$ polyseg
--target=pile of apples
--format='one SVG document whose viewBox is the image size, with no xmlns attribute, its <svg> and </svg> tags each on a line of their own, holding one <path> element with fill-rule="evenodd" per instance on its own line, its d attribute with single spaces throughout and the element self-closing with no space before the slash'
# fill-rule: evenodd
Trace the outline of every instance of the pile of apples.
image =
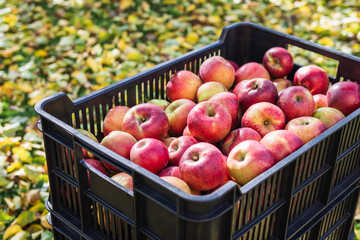
<svg viewBox="0 0 360 240">
<path fill-rule="evenodd" d="M 330 84 L 327 73 L 320 67 L 313 65 L 303 66 L 296 71 L 293 80 L 285 78 L 294 69 L 293 57 L 286 49 L 279 47 L 270 48 L 264 55 L 262 63 L 250 62 L 239 67 L 236 63 L 219 56 L 210 57 L 201 64 L 198 75 L 186 70 L 179 71 L 172 75 L 166 87 L 167 100 L 157 99 L 131 107 L 121 106 L 113 107 L 106 115 L 103 126 L 104 139 L 99 143 L 153 173 L 164 180 L 188 193 L 197 195 L 210 193 L 229 181 L 236 181 L 241 187 L 286 157 L 360 107 L 360 85 L 354 82 L 346 81 Z M 106 162 L 95 160 L 92 154 L 84 150 L 85 161 L 105 174 L 111 173 L 111 179 L 132 190 L 132 177 Z M 86 134 L 96 140 L 88 131 Z"/>
</svg>

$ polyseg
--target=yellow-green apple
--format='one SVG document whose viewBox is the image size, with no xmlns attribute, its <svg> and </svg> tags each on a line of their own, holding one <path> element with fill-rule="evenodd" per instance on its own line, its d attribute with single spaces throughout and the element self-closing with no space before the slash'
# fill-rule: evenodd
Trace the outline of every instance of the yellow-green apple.
<svg viewBox="0 0 360 240">
<path fill-rule="evenodd" d="M 279 95 L 281 91 L 291 86 L 292 86 L 292 82 L 290 80 L 282 78 L 278 78 L 272 81 L 274 84 L 278 92 Z"/>
<path fill-rule="evenodd" d="M 197 90 L 203 82 L 201 80 L 197 75 L 189 71 L 185 70 L 181 70 L 172 75 L 169 81 L 166 86 L 166 94 L 168 98 L 171 102 L 176 100 L 179 99 L 187 99 L 191 100 L 195 102 L 196 100 L 196 94 Z"/>
<path fill-rule="evenodd" d="M 322 123 L 323 122 L 327 129 L 334 125 L 338 122 L 345 118 L 344 114 L 339 110 L 331 107 L 323 107 L 316 109 L 313 114 L 312 117 L 319 119 Z"/>
<path fill-rule="evenodd" d="M 300 68 L 295 72 L 294 79 L 293 81 L 295 86 L 303 86 L 307 88 L 311 93 L 312 95 L 321 94 L 326 94 L 327 91 L 329 87 L 329 79 L 327 74 L 325 70 L 315 65 L 307 65 L 309 66 L 304 66 Z"/>
<path fill-rule="evenodd" d="M 152 99 L 146 103 L 150 103 L 156 105 L 160 107 L 164 110 L 166 109 L 166 108 L 170 103 L 170 102 L 164 99 Z"/>
<path fill-rule="evenodd" d="M 232 65 L 227 60 L 220 56 L 212 56 L 204 61 L 201 65 L 199 71 L 199 75 L 201 79 L 204 83 L 209 82 L 219 82 L 223 84 L 227 89 L 231 88 L 234 82 L 235 78 L 235 71 Z"/>
<path fill-rule="evenodd" d="M 213 145 L 209 143 L 202 142 L 193 145 L 188 148 L 183 154 L 179 163 L 179 167 L 181 176 L 184 181 L 189 184 L 190 187 L 201 191 L 206 191 L 211 189 L 219 185 L 222 181 L 224 177 L 226 170 L 226 163 L 225 159 L 223 155 L 219 149 Z"/>
<path fill-rule="evenodd" d="M 275 158 L 270 151 L 264 145 L 257 141 L 253 140 L 245 140 L 239 144 L 234 147 L 229 154 L 227 161 L 227 166 L 228 172 L 231 178 L 235 181 L 241 185 L 244 185 L 271 167 L 276 163 Z"/>
<path fill-rule="evenodd" d="M 176 139 L 176 137 L 164 137 L 166 138 L 162 139 L 162 142 L 167 146 L 165 147 L 169 147 L 169 145 L 170 145 L 172 141 Z"/>
<path fill-rule="evenodd" d="M 259 102 L 261 103 L 256 103 L 249 107 L 247 111 L 244 114 L 241 121 L 242 127 L 247 127 L 251 128 L 255 130 L 263 137 L 268 133 L 276 130 L 283 129 L 285 125 L 285 116 L 283 112 L 279 107 L 274 104 L 266 102 Z"/>
<path fill-rule="evenodd" d="M 168 134 L 171 136 L 176 136 L 174 137 L 180 136 L 182 135 L 185 127 L 186 127 L 187 123 L 187 119 L 188 115 L 191 110 L 191 109 L 197 104 L 192 101 L 188 99 L 180 99 L 173 101 L 165 110 L 165 112 L 169 120 L 169 127 Z"/>
<path fill-rule="evenodd" d="M 348 115 L 360 107 L 360 86 L 358 83 L 347 81 L 342 81 L 344 82 L 340 82 L 336 83 L 330 87 L 326 94 L 328 107 L 332 107 L 337 109 L 339 110 L 346 116 Z"/>
<path fill-rule="evenodd" d="M 162 170 L 157 174 L 159 177 L 168 176 L 172 176 L 176 177 L 181 178 L 181 176 L 180 171 L 178 166 L 171 166 L 167 167 Z"/>
<path fill-rule="evenodd" d="M 291 72 L 292 69 L 294 64 L 293 62 L 293 58 L 291 54 L 287 49 L 280 47 L 273 47 L 268 50 L 265 53 L 262 61 L 263 65 L 269 73 L 271 77 L 276 78 L 283 77 L 287 75 Z"/>
<path fill-rule="evenodd" d="M 168 163 L 169 159 L 169 153 L 164 143 L 157 139 L 153 138 L 144 138 L 136 143 L 132 148 L 130 152 L 130 160 L 135 163 L 144 168 L 155 174 L 156 174 L 166 167 Z"/>
<path fill-rule="evenodd" d="M 121 131 L 112 131 L 112 132 L 103 138 L 100 144 L 104 146 L 117 153 L 123 157 L 127 159 L 130 159 L 130 152 L 132 148 L 137 141 L 131 134 Z M 101 160 L 102 164 L 108 169 L 112 171 L 116 172 L 120 171 L 116 167 L 108 163 L 104 160 Z"/>
<path fill-rule="evenodd" d="M 240 66 L 240 68 L 236 71 L 235 76 L 235 81 L 234 83 L 235 85 L 244 80 L 249 80 L 255 78 L 260 78 L 271 79 L 269 74 L 268 72 L 262 64 L 255 62 L 250 62 Z"/>
<path fill-rule="evenodd" d="M 168 165 L 171 166 L 178 166 L 181 157 L 186 150 L 186 149 L 195 144 L 199 142 L 193 137 L 191 136 L 180 136 L 172 142 L 168 148 L 169 154 L 169 161 Z"/>
<path fill-rule="evenodd" d="M 229 152 L 237 145 L 241 142 L 247 140 L 251 140 L 260 141 L 261 137 L 259 133 L 253 129 L 251 128 L 246 127 L 242 127 L 234 130 L 229 133 L 224 139 L 221 143 L 221 147 L 222 153 L 226 156 L 228 156 Z"/>
<path fill-rule="evenodd" d="M 250 80 L 244 80 L 239 83 L 239 88 L 237 85 L 237 94 L 242 110 L 245 111 L 252 105 L 256 103 L 263 102 L 267 102 L 275 104 L 278 98 L 278 93 L 276 88 L 274 84 L 270 80 L 262 78 L 255 78 Z"/>
<path fill-rule="evenodd" d="M 261 139 L 260 143 L 261 143 L 268 149 L 269 149 L 275 158 L 276 163 L 278 162 L 298 149 L 303 146 L 303 143 L 299 136 L 298 136 L 294 133 L 290 131 L 281 129 L 282 130 L 276 130 L 271 132 L 267 134 Z"/>
<path fill-rule="evenodd" d="M 96 142 L 98 142 L 98 141 L 94 134 L 93 135 L 90 131 L 82 129 L 77 129 L 78 131 L 88 137 Z M 94 154 L 84 149 L 82 149 L 83 155 L 83 157 L 84 159 L 89 158 L 91 159 L 95 157 Z"/>
<path fill-rule="evenodd" d="M 159 178 L 178 188 L 184 192 L 191 194 L 191 190 L 187 183 L 181 179 L 177 177 L 171 176 L 164 176 Z"/>
<path fill-rule="evenodd" d="M 102 166 L 101 162 L 95 159 L 84 159 L 84 161 L 88 164 L 93 167 L 100 172 L 105 175 L 107 175 L 107 172 L 103 165 Z M 87 171 L 88 177 L 88 182 L 90 187 L 90 174 L 88 169 Z"/>
<path fill-rule="evenodd" d="M 216 143 L 223 139 L 231 130 L 231 116 L 228 110 L 223 107 L 220 103 L 206 101 L 197 104 L 189 113 L 187 121 L 187 125 L 190 135 L 196 138 L 197 140 L 212 143 Z"/>
<path fill-rule="evenodd" d="M 232 66 L 234 68 L 235 72 L 237 71 L 239 67 L 238 64 L 231 60 L 227 60 Z"/>
<path fill-rule="evenodd" d="M 221 104 L 228 110 L 230 114 L 232 119 L 232 123 L 231 128 L 234 129 L 240 125 L 241 113 L 242 115 L 241 110 L 239 106 L 239 102 L 237 96 L 234 94 L 230 92 L 223 92 L 215 95 L 208 100 L 211 102 L 216 102 Z"/>
<path fill-rule="evenodd" d="M 315 109 L 315 103 L 312 95 L 309 90 L 302 86 L 292 86 L 283 90 L 279 96 L 277 104 L 282 110 L 286 116 L 286 120 L 289 121 L 292 119 L 303 116 L 311 116 Z"/>
<path fill-rule="evenodd" d="M 122 131 L 129 133 L 135 137 L 138 140 L 145 138 L 152 138 L 161 139 L 165 138 L 167 133 L 169 129 L 169 121 L 167 115 L 161 107 L 148 103 L 143 103 L 131 107 L 125 115 L 122 124 Z"/>
<path fill-rule="evenodd" d="M 319 108 L 326 107 L 327 107 L 327 99 L 326 95 L 322 94 L 315 94 L 317 95 L 313 95 L 313 97 L 315 104 L 315 110 Z"/>
<path fill-rule="evenodd" d="M 112 176 L 111 179 L 117 183 L 132 191 L 133 191 L 133 180 L 132 176 L 125 172 L 120 172 L 122 173 L 118 173 Z"/>
<path fill-rule="evenodd" d="M 322 122 L 318 119 L 313 117 L 306 116 L 302 117 L 295 118 L 291 120 L 286 124 L 285 129 L 290 131 L 294 133 L 300 137 L 303 143 L 304 144 L 305 144 L 311 140 L 319 135 L 327 129 L 324 123 Z"/>
<path fill-rule="evenodd" d="M 122 122 L 124 117 L 126 113 L 130 108 L 125 106 L 115 106 L 108 111 L 104 119 L 103 126 L 103 130 L 104 136 L 108 135 L 111 131 L 117 130 L 121 131 Z"/>
<path fill-rule="evenodd" d="M 207 83 L 203 83 L 198 89 L 196 93 L 196 100 L 198 103 L 201 102 L 209 100 L 211 97 L 219 93 L 223 92 L 227 92 L 228 90 L 222 83 L 218 82 L 205 82 Z"/>
</svg>

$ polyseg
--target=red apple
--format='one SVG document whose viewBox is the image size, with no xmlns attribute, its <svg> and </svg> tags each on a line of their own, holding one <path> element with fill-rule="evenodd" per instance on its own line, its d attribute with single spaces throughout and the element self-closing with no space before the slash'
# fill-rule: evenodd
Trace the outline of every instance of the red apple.
<svg viewBox="0 0 360 240">
<path fill-rule="evenodd" d="M 219 93 L 223 92 L 227 92 L 228 90 L 222 83 L 218 82 L 206 82 L 199 87 L 197 92 L 196 95 L 196 99 L 198 103 L 201 102 L 209 100 L 211 97 Z"/>
<path fill-rule="evenodd" d="M 183 134 L 183 136 L 192 136 L 189 131 L 189 130 L 187 125 L 184 129 Z"/>
<path fill-rule="evenodd" d="M 346 81 L 342 81 L 344 82 L 340 82 L 336 83 L 330 87 L 326 94 L 328 107 L 332 107 L 337 109 L 339 110 L 346 116 L 348 115 L 360 107 L 360 85 L 354 82 Z"/>
<path fill-rule="evenodd" d="M 249 107 L 247 111 L 243 115 L 241 123 L 243 127 L 247 127 L 251 128 L 255 130 L 263 137 L 268 133 L 276 130 L 283 129 L 285 125 L 285 116 L 282 110 L 277 106 L 271 103 L 265 102 L 261 102 L 253 105 Z"/>
<path fill-rule="evenodd" d="M 162 99 L 152 99 L 146 103 L 150 103 L 156 105 L 160 107 L 164 110 L 165 110 L 170 103 L 171 102 L 166 101 L 168 100 Z"/>
<path fill-rule="evenodd" d="M 109 110 L 104 119 L 103 126 L 103 132 L 105 136 L 109 134 L 112 131 L 116 130 L 121 131 L 122 122 L 124 117 L 126 113 L 130 108 L 125 106 L 115 106 Z"/>
<path fill-rule="evenodd" d="M 237 145 L 241 142 L 247 140 L 251 140 L 260 141 L 261 137 L 259 133 L 253 129 L 246 127 L 242 127 L 244 128 L 239 128 L 232 131 L 225 137 L 221 144 L 222 153 L 226 156 L 228 156 L 229 152 Z"/>
<path fill-rule="evenodd" d="M 270 80 L 261 78 L 256 78 L 249 80 L 243 80 L 239 85 L 237 89 L 237 94 L 242 110 L 244 111 L 252 105 L 256 103 L 263 102 L 267 102 L 275 104 L 278 97 L 278 93 L 276 88 L 274 84 Z"/>
<path fill-rule="evenodd" d="M 172 141 L 176 139 L 176 137 L 167 137 L 163 139 L 162 140 L 163 144 L 164 143 L 166 147 L 170 147 L 168 146 L 170 145 Z"/>
<path fill-rule="evenodd" d="M 88 137 L 96 142 L 98 142 L 98 141 L 94 134 L 93 135 L 90 131 L 82 129 L 77 129 L 78 131 Z M 82 149 L 83 155 L 83 157 L 84 159 L 89 158 L 91 159 L 95 157 L 94 154 L 84 149 Z"/>
<path fill-rule="evenodd" d="M 303 144 L 305 144 L 311 140 L 319 135 L 326 130 L 326 127 L 320 120 L 313 117 L 305 116 L 306 117 L 301 117 L 295 118 L 288 122 L 286 126 L 285 125 L 285 129 L 290 131 L 294 133 L 300 137 L 303 142 Z"/>
<path fill-rule="evenodd" d="M 278 92 L 279 95 L 281 91 L 291 86 L 292 86 L 292 82 L 290 80 L 282 78 L 278 78 L 272 81 L 274 84 Z"/>
<path fill-rule="evenodd" d="M 307 87 L 306 88 L 311 92 L 312 95 L 321 94 L 326 94 L 327 91 L 329 87 L 329 79 L 327 74 L 325 70 L 315 65 L 307 65 L 309 66 L 304 66 L 300 68 L 295 72 L 294 79 L 294 85 Z"/>
<path fill-rule="evenodd" d="M 164 143 L 159 140 L 152 138 L 145 138 L 136 143 L 131 150 L 130 155 L 130 160 L 135 163 L 144 168 L 155 174 L 161 171 L 168 164 L 169 158 L 169 153 Z"/>
<path fill-rule="evenodd" d="M 125 115 L 122 124 L 122 131 L 129 133 L 135 137 L 138 140 L 145 138 L 152 138 L 161 139 L 165 138 L 169 128 L 169 121 L 167 115 L 161 107 L 148 103 L 144 103 L 133 106 Z"/>
<path fill-rule="evenodd" d="M 187 99 L 191 100 L 195 102 L 197 89 L 202 85 L 202 82 L 200 78 L 195 74 L 189 71 L 185 70 L 181 70 L 172 75 L 169 81 L 166 86 L 166 94 L 168 98 L 171 102 L 176 100 L 179 99 Z"/>
<path fill-rule="evenodd" d="M 272 77 L 276 78 L 283 77 L 289 74 L 291 71 L 294 65 L 292 56 L 288 51 L 287 49 L 280 47 L 273 47 L 266 51 L 266 52 L 263 57 L 262 61 L 263 65 Z"/>
<path fill-rule="evenodd" d="M 181 157 L 186 150 L 186 149 L 195 144 L 199 142 L 193 137 L 191 136 L 182 136 L 180 137 L 179 137 L 172 142 L 168 148 L 169 154 L 169 163 L 167 163 L 171 166 L 178 166 Z"/>
<path fill-rule="evenodd" d="M 327 107 L 327 99 L 326 95 L 322 94 L 315 94 L 317 95 L 313 95 L 313 97 L 315 104 L 315 110 L 319 108 L 326 107 Z"/>
<path fill-rule="evenodd" d="M 283 90 L 279 96 L 277 104 L 282 110 L 286 116 L 286 120 L 289 121 L 292 119 L 303 116 L 311 116 L 315 109 L 315 103 L 312 95 L 309 90 L 301 86 L 292 86 Z"/>
<path fill-rule="evenodd" d="M 198 140 L 213 143 L 219 142 L 221 140 L 230 132 L 231 128 L 231 116 L 228 110 L 225 109 L 221 104 L 209 101 L 205 101 L 197 104 L 190 112 L 188 116 L 187 125 L 190 134 Z"/>
<path fill-rule="evenodd" d="M 237 71 L 239 67 L 238 64 L 231 60 L 227 60 L 232 66 L 234 68 L 235 72 Z"/>
<path fill-rule="evenodd" d="M 122 173 L 118 173 L 112 176 L 111 179 L 117 183 L 132 191 L 133 191 L 133 180 L 132 176 L 128 174 L 125 172 L 120 172 Z"/>
<path fill-rule="evenodd" d="M 230 114 L 232 119 L 232 123 L 231 128 L 234 129 L 240 124 L 241 114 L 241 110 L 239 107 L 239 103 L 238 99 L 236 95 L 230 92 L 224 92 L 216 94 L 209 99 L 210 102 L 216 102 L 221 104 L 228 110 Z"/>
<path fill-rule="evenodd" d="M 130 134 L 125 132 L 119 131 L 111 131 L 109 135 L 105 136 L 102 140 L 100 144 L 104 146 L 117 153 L 123 157 L 127 159 L 130 159 L 130 152 L 135 143 L 137 142 L 135 138 Z M 106 168 L 112 171 L 118 172 L 120 170 L 103 160 L 101 160 L 101 161 Z"/>
<path fill-rule="evenodd" d="M 85 162 L 93 167 L 100 172 L 105 175 L 107 175 L 107 172 L 103 165 L 102 165 L 100 161 L 93 159 L 84 159 Z M 88 179 L 89 185 L 90 187 L 90 174 L 88 170 L 87 169 L 88 175 Z"/>
<path fill-rule="evenodd" d="M 327 129 L 334 125 L 338 122 L 345 118 L 344 114 L 341 111 L 334 108 L 328 107 L 322 107 L 317 109 L 316 109 L 313 114 L 312 117 L 319 119 L 322 123 L 323 122 Z"/>
<path fill-rule="evenodd" d="M 277 130 L 267 134 L 261 139 L 260 143 L 261 143 L 268 149 L 269 149 L 275 158 L 276 163 L 278 162 L 298 149 L 303 146 L 303 143 L 299 136 L 292 132 L 287 130 Z"/>
<path fill-rule="evenodd" d="M 187 119 L 188 115 L 192 108 L 196 105 L 193 101 L 186 99 L 180 99 L 173 101 L 165 110 L 165 112 L 169 120 L 169 127 L 168 134 L 171 136 L 176 136 L 174 137 L 180 136 L 182 135 L 185 127 L 186 127 L 187 123 Z"/>
<path fill-rule="evenodd" d="M 202 142 L 191 146 L 185 151 L 179 163 L 180 172 L 183 180 L 188 183 L 190 187 L 201 191 L 206 191 L 211 189 L 219 185 L 224 177 L 226 170 L 226 164 L 225 159 L 222 154 L 220 150 L 211 144 Z"/>
<path fill-rule="evenodd" d="M 191 194 L 191 190 L 187 183 L 181 179 L 177 177 L 171 176 L 162 176 L 164 177 L 159 177 L 163 180 L 178 188 L 183 191 L 189 194 Z"/>
<path fill-rule="evenodd" d="M 212 56 L 204 61 L 201 65 L 199 71 L 199 75 L 201 79 L 204 83 L 209 82 L 218 82 L 222 83 L 228 90 L 233 84 L 235 79 L 235 71 L 233 67 L 227 60 L 220 56 Z"/>
<path fill-rule="evenodd" d="M 255 78 L 260 78 L 271 79 L 269 74 L 268 72 L 262 64 L 255 62 L 250 62 L 240 66 L 240 68 L 236 71 L 235 76 L 235 85 L 244 80 L 249 80 Z"/>
<path fill-rule="evenodd" d="M 178 166 L 169 166 L 171 167 L 167 167 L 160 171 L 158 174 L 159 177 L 168 176 L 172 176 L 176 177 L 181 178 L 181 176 L 180 171 Z"/>
<path fill-rule="evenodd" d="M 227 161 L 227 166 L 228 172 L 231 178 L 242 186 L 246 184 L 257 176 L 271 167 L 275 164 L 275 158 L 270 151 L 264 145 L 257 141 L 251 140 L 245 140 L 239 144 L 234 147 L 229 154 Z"/>
</svg>

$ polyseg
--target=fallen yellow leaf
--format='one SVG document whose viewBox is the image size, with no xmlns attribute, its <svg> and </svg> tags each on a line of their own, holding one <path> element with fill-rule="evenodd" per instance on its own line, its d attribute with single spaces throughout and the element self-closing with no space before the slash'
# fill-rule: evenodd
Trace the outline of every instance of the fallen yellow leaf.
<svg viewBox="0 0 360 240">
<path fill-rule="evenodd" d="M 8 169 L 6 169 L 8 173 L 10 173 L 21 168 L 22 166 L 22 164 L 21 163 L 16 161 L 16 162 L 11 163 L 7 168 Z"/>
<path fill-rule="evenodd" d="M 3 240 L 5 240 L 11 237 L 12 236 L 13 236 L 17 233 L 22 231 L 22 228 L 18 225 L 12 225 L 14 226 L 9 226 L 5 231 L 3 236 Z"/>
</svg>

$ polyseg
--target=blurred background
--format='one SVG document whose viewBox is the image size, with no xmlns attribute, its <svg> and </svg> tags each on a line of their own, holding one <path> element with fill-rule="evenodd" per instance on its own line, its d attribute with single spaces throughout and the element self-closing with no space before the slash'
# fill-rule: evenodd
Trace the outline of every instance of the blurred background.
<svg viewBox="0 0 360 240">
<path fill-rule="evenodd" d="M 245 21 L 252 22 L 345 52 L 360 57 L 360 1 L 356 0 L 288 1 L 284 0 L 260 1 L 241 0 L 227 1 L 209 1 L 201 0 L 187 1 L 165 0 L 143 1 L 119 0 L 0 0 L 0 239 L 52 239 L 51 227 L 47 224 L 44 202 L 48 195 L 49 189 L 47 171 L 41 133 L 37 129 L 36 125 L 38 118 L 33 108 L 35 103 L 45 97 L 60 91 L 67 93 L 71 99 L 75 99 L 163 62 L 215 41 L 219 38 L 223 27 L 232 23 Z M 331 75 L 336 75 L 336 61 L 298 49 L 290 49 L 295 57 L 295 62 L 302 64 L 313 63 L 323 67 Z M 355 221 L 355 232 L 359 238 L 360 221 Z M 356 218 L 360 218 L 358 211 Z"/>
</svg>

